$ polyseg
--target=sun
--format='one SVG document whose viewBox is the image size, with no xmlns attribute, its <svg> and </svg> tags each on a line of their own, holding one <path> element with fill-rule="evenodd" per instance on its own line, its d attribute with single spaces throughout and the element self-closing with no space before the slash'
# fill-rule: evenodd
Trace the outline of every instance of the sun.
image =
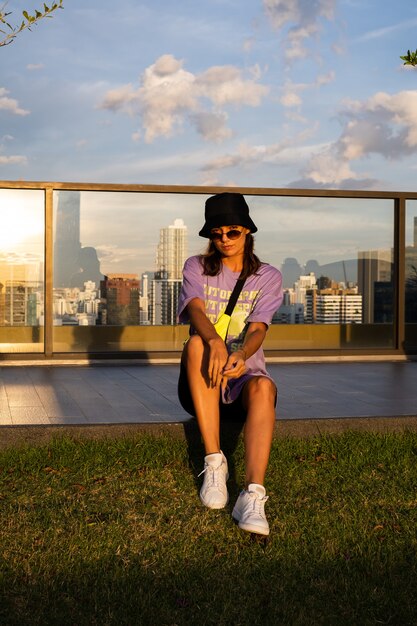
<svg viewBox="0 0 417 626">
<path fill-rule="evenodd" d="M 27 252 L 39 251 L 39 246 L 43 246 L 44 220 L 44 195 L 43 191 L 23 190 L 10 190 L 0 189 L 0 254 L 7 254 L 12 252 L 16 252 L 17 247 L 20 253 L 26 244 L 27 246 Z"/>
</svg>

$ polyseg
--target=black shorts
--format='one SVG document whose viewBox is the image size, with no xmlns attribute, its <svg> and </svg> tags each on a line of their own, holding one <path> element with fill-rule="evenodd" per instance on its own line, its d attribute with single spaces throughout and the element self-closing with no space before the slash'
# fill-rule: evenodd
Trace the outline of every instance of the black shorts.
<svg viewBox="0 0 417 626">
<path fill-rule="evenodd" d="M 236 400 L 229 404 L 224 404 L 220 399 L 220 417 L 222 421 L 244 422 L 246 419 L 246 412 L 243 405 L 241 392 Z M 181 363 L 178 384 L 178 396 L 181 404 L 185 411 L 194 417 L 196 417 L 194 406 L 189 387 L 186 368 L 183 363 Z"/>
</svg>

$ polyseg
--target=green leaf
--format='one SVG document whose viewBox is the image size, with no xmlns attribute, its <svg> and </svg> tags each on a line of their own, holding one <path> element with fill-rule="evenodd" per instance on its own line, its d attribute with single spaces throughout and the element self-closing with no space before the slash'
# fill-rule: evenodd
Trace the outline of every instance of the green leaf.
<svg viewBox="0 0 417 626">
<path fill-rule="evenodd" d="M 27 21 L 29 21 L 29 17 L 30 17 L 27 11 L 26 10 L 22 12 L 23 15 Z"/>
</svg>

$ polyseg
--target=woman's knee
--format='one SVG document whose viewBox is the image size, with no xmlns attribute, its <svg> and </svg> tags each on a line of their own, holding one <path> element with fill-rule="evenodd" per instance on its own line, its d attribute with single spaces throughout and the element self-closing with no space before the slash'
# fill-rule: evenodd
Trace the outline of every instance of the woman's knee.
<svg viewBox="0 0 417 626">
<path fill-rule="evenodd" d="M 270 379 L 264 376 L 258 376 L 251 379 L 247 384 L 245 389 L 247 402 L 249 405 L 252 400 L 258 402 L 262 401 L 262 400 L 275 403 L 277 391 L 274 382 Z"/>
<path fill-rule="evenodd" d="M 196 361 L 201 362 L 204 354 L 205 346 L 204 342 L 199 335 L 192 335 L 188 340 L 185 346 L 183 353 L 183 359 L 187 363 L 195 363 Z"/>
</svg>

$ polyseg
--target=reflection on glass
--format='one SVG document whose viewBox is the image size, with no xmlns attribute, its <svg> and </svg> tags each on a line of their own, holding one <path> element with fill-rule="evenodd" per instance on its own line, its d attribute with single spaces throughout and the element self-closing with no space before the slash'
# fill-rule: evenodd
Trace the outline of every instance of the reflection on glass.
<svg viewBox="0 0 417 626">
<path fill-rule="evenodd" d="M 189 205 L 189 198 L 180 199 L 178 195 L 62 191 L 55 193 L 54 200 L 55 215 L 54 252 L 54 322 L 56 326 L 123 326 L 175 324 L 178 298 L 182 276 L 182 268 L 188 253 L 188 230 L 184 220 L 175 216 Z"/>
<path fill-rule="evenodd" d="M 272 263 L 282 270 L 284 290 L 283 306 L 275 314 L 273 322 L 279 324 L 392 324 L 393 318 L 393 201 L 364 199 L 302 198 L 274 198 L 254 197 L 249 199 L 260 231 L 257 235 L 257 249 L 262 259 Z"/>
<path fill-rule="evenodd" d="M 141 344 L 129 341 L 128 349 L 125 331 L 127 327 L 175 325 L 178 299 L 182 281 L 182 267 L 189 253 L 189 225 L 196 233 L 203 211 L 205 196 L 120 192 L 93 192 L 61 191 L 54 194 L 54 340 L 56 350 L 118 350 L 123 337 L 123 349 L 139 350 Z M 194 253 L 201 250 L 201 242 L 195 241 L 197 248 Z M 111 336 L 111 348 L 106 338 Z M 96 333 L 91 327 L 98 327 Z"/>
<path fill-rule="evenodd" d="M 44 195 L 42 191 L 0 189 L 0 352 L 43 352 L 43 334 L 40 327 L 44 325 L 44 259 L 43 255 L 44 239 Z"/>
<path fill-rule="evenodd" d="M 417 324 L 417 201 L 408 201 L 406 208 L 406 245 L 405 268 L 405 318 L 406 324 Z M 417 343 L 416 339 L 412 340 L 415 346 Z M 411 339 L 411 334 L 409 334 L 408 339 Z M 407 330 L 411 333 L 411 327 Z"/>
</svg>

